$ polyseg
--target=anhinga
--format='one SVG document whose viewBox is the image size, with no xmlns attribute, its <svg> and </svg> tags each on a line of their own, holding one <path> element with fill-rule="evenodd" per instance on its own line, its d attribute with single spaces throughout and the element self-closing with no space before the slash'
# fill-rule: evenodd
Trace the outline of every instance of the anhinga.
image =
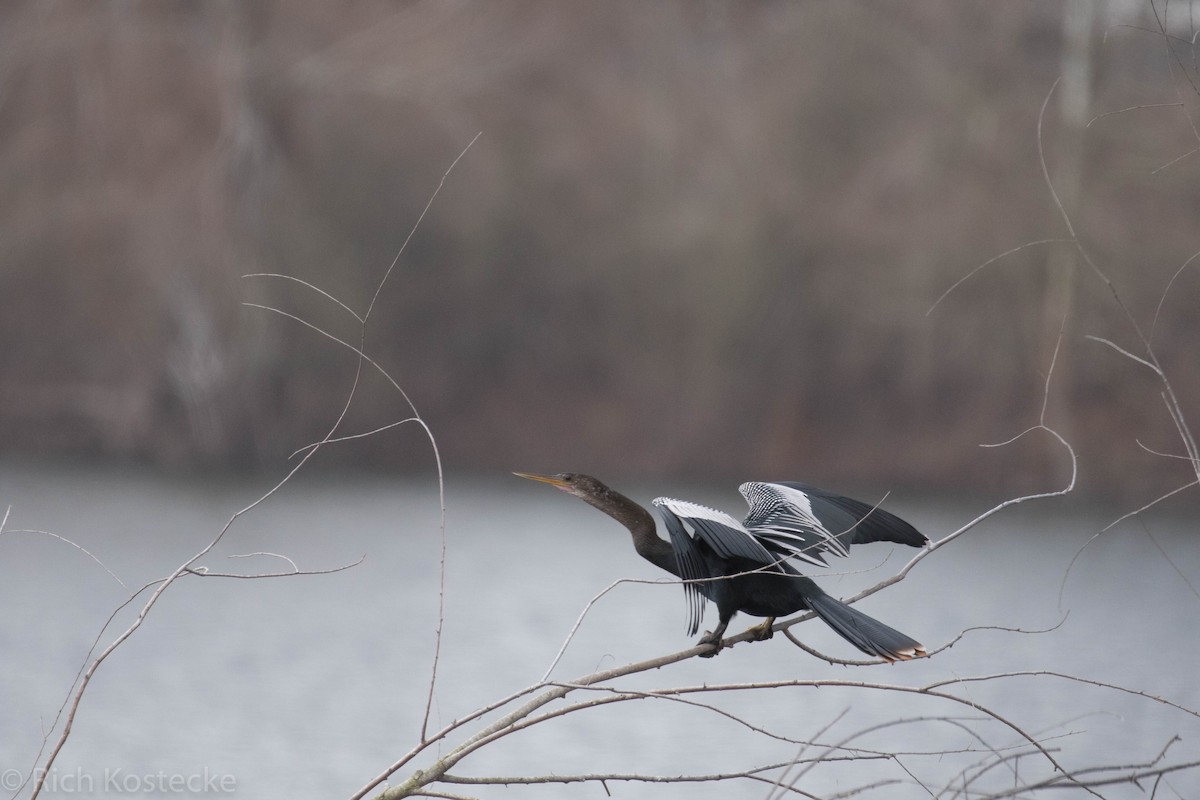
<svg viewBox="0 0 1200 800">
<path fill-rule="evenodd" d="M 796 482 L 748 482 L 739 488 L 751 508 L 742 524 L 723 512 L 694 503 L 664 497 L 653 500 L 665 522 L 670 542 L 658 537 L 654 519 L 646 509 L 592 477 L 574 473 L 551 475 L 514 473 L 521 477 L 548 483 L 581 499 L 618 521 L 630 531 L 636 551 L 650 562 L 682 579 L 689 610 L 689 636 L 698 632 L 706 599 L 717 605 L 719 624 L 698 641 L 721 647 L 721 637 L 737 611 L 767 619 L 750 630 L 759 638 L 770 638 L 773 619 L 809 609 L 862 652 L 892 662 L 926 655 L 921 643 L 826 594 L 815 582 L 796 571 L 789 558 L 825 567 L 824 554 L 845 555 L 850 544 L 887 541 L 918 547 L 928 545 L 927 538 L 903 520 L 874 506 Z"/>
</svg>

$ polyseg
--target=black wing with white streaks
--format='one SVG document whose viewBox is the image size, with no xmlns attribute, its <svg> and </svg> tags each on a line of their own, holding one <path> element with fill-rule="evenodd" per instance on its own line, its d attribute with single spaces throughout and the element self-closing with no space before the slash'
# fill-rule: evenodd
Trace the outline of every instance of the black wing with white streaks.
<svg viewBox="0 0 1200 800">
<path fill-rule="evenodd" d="M 801 483 L 789 482 L 749 482 L 739 488 L 751 507 L 743 525 L 769 549 L 824 565 L 824 554 L 845 556 L 850 545 L 878 541 L 890 541 L 917 547 L 924 546 L 929 541 L 907 522 L 877 507 Z"/>
<path fill-rule="evenodd" d="M 694 535 L 723 560 L 740 559 L 765 566 L 779 560 L 739 522 L 728 514 L 695 503 L 662 497 L 653 500 L 664 520 L 676 558 L 679 575 L 686 581 L 683 585 L 689 613 L 689 635 L 693 635 L 699 630 L 705 602 L 705 596 L 698 581 L 719 577 L 712 572 L 684 523 L 694 531 Z"/>
</svg>

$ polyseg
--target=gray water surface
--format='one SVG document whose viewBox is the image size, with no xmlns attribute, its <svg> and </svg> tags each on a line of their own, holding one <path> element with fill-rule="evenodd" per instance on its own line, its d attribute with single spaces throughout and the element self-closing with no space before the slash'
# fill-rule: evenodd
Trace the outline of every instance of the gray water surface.
<svg viewBox="0 0 1200 800">
<path fill-rule="evenodd" d="M 365 558 L 360 565 L 337 574 L 255 580 L 190 577 L 171 587 L 140 629 L 96 673 L 56 768 L 53 796 L 125 794 L 135 796 L 347 797 L 418 741 L 430 682 L 439 602 L 439 508 L 436 481 L 309 475 L 239 520 L 202 564 L 212 571 L 265 572 L 290 568 L 274 557 L 227 558 L 256 551 L 286 555 L 303 570 L 327 569 Z M 1044 502 L 1005 512 L 920 564 L 905 581 L 863 601 L 858 607 L 937 648 L 973 625 L 1056 630 L 1046 634 L 976 631 L 933 659 L 892 666 L 836 667 L 806 654 L 782 637 L 623 679 L 622 689 L 823 678 L 916 686 L 960 677 L 1026 670 L 1053 670 L 1126 686 L 1193 709 L 1200 707 L 1197 597 L 1181 577 L 1200 584 L 1200 543 L 1194 525 L 1181 521 L 1121 526 L 1082 552 L 1058 597 L 1066 566 L 1082 544 L 1111 518 L 1066 517 Z M 8 532 L 28 528 L 55 532 L 92 552 L 132 590 L 165 574 L 207 544 L 233 512 L 270 487 L 264 479 L 204 479 L 0 464 L 0 509 L 13 506 L 0 546 L 0 789 L 27 773 L 99 629 L 130 592 L 84 553 L 46 535 Z M 430 730 L 541 679 L 587 603 L 618 578 L 665 579 L 635 554 L 622 528 L 571 497 L 515 479 L 451 479 L 447 483 L 445 620 Z M 534 775 L 605 772 L 674 775 L 736 771 L 798 756 L 797 740 L 837 741 L 870 725 L 899 717 L 981 717 L 967 707 L 912 694 L 828 687 L 692 696 L 782 738 L 769 738 L 707 708 L 649 699 L 584 711 L 509 737 L 464 760 L 453 772 L 463 775 Z M 1043 676 L 950 686 L 947 690 L 989 706 L 1032 735 L 1045 736 L 1056 757 L 1072 766 L 1149 761 L 1178 733 L 1169 754 L 1180 761 L 1200 759 L 1200 720 L 1151 699 Z M 560 681 L 686 648 L 684 602 L 678 586 L 628 583 L 609 592 L 590 611 L 552 675 Z M 817 766 L 797 785 L 817 796 L 833 795 L 873 780 L 903 780 L 859 797 L 929 797 L 913 777 L 936 789 L 986 754 L 960 753 Z M 948 721 L 895 725 L 853 740 L 857 746 L 892 753 L 985 747 Z M 820 582 L 830 593 L 846 597 L 902 565 L 909 555 L 881 545 L 864 549 Z M 612 797 L 768 797 L 771 787 L 746 781 L 714 786 L 609 782 Z M 909 502 L 898 496 L 887 504 L 934 538 L 943 536 L 988 507 Z M 569 787 L 447 787 L 474 797 L 605 797 L 596 783 Z M 816 622 L 793 629 L 808 643 L 830 654 L 853 659 L 858 654 Z M 998 723 L 971 721 L 992 748 L 1019 745 L 1020 737 Z M 738 512 L 742 501 L 732 486 L 721 492 L 671 492 Z M 1173 775 L 1158 796 L 1200 797 L 1195 772 Z M 1044 758 L 1014 760 L 1024 776 L 1050 774 Z M 127 609 L 100 639 L 104 647 L 134 619 Z M 1104 788 L 1104 797 L 1143 797 L 1137 786 Z M 209 781 L 177 789 L 156 784 L 173 776 Z M 643 503 L 660 493 L 622 486 Z M 1001 768 L 990 786 L 1013 783 Z M 757 621 L 738 618 L 731 632 Z"/>
</svg>

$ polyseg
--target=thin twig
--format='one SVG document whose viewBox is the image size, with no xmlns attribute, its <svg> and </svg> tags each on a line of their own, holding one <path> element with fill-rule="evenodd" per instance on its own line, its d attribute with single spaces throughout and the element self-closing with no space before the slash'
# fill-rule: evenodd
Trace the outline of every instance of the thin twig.
<svg viewBox="0 0 1200 800">
<path fill-rule="evenodd" d="M 293 452 L 290 457 L 293 458 L 300 453 L 324 444 L 338 443 L 370 437 L 399 426 L 410 423 L 420 423 L 421 419 L 417 417 L 409 417 L 376 428 L 365 432 L 324 439 L 319 442 L 307 444 Z"/>
<path fill-rule="evenodd" d="M 293 572 L 300 572 L 299 568 L 292 559 L 284 555 L 266 552 L 255 552 L 243 554 L 232 554 L 225 557 L 235 559 L 257 557 L 272 557 L 287 561 L 291 565 Z"/>
<path fill-rule="evenodd" d="M 286 274 L 270 273 L 252 273 L 241 276 L 244 278 L 271 278 L 288 280 L 296 282 L 326 298 L 333 302 L 346 311 L 358 321 L 360 325 L 365 323 L 364 318 L 343 302 L 326 291 L 311 283 L 300 278 Z"/>
<path fill-rule="evenodd" d="M 434 635 L 434 650 L 431 666 L 431 674 L 420 731 L 421 741 L 426 740 L 437 680 L 438 665 L 440 657 L 445 608 L 446 528 L 445 481 L 440 451 L 432 431 L 421 416 L 411 398 L 389 374 L 366 354 L 366 339 L 368 323 L 380 295 L 410 243 L 444 186 L 451 172 L 481 136 L 478 132 L 445 171 L 388 267 L 377 284 L 365 311 L 360 317 L 347 306 L 313 285 L 303 281 L 299 282 L 337 302 L 360 321 L 360 341 L 357 348 L 293 314 L 269 306 L 251 303 L 245 304 L 284 315 L 301 323 L 356 352 L 358 356 L 356 370 L 350 392 L 335 425 L 321 441 L 309 446 L 311 453 L 322 444 L 354 438 L 367 434 L 333 437 L 344 418 L 357 391 L 363 363 L 367 363 L 383 374 L 405 401 L 412 413 L 412 418 L 387 426 L 382 429 L 407 422 L 416 422 L 423 430 L 432 450 L 438 477 L 439 507 L 439 540 L 440 544 L 438 609 Z"/>
<path fill-rule="evenodd" d="M 1200 593 L 1185 572 L 1179 567 L 1162 546 L 1158 540 L 1153 534 L 1143 520 L 1139 519 L 1142 524 L 1142 531 L 1155 547 L 1166 562 L 1175 572 L 1197 599 L 1200 599 Z"/>
<path fill-rule="evenodd" d="M 996 255 L 982 263 L 960 278 L 940 295 L 926 312 L 926 316 L 930 315 L 942 302 L 962 284 L 990 265 L 1009 256 L 1031 247 L 1049 244 L 1074 244 L 1072 239 L 1053 238 L 1028 242 Z"/>
<path fill-rule="evenodd" d="M 128 593 L 130 587 L 119 577 L 98 557 L 86 548 L 68 538 L 49 531 L 33 529 L 4 529 L 8 518 L 7 510 L 4 519 L 0 524 L 0 536 L 20 533 L 41 535 L 61 541 L 80 551 L 90 558 L 108 574 Z"/>
<path fill-rule="evenodd" d="M 1200 481 L 1192 481 L 1164 494 L 1135 510 L 1122 515 L 1092 535 L 1075 553 L 1067 565 L 1060 583 L 1058 597 L 1058 608 L 1062 608 L 1065 587 L 1070 574 L 1076 562 L 1085 550 L 1102 535 L 1127 519 L 1138 515 L 1176 494 L 1197 485 Z"/>
<path fill-rule="evenodd" d="M 1150 174 L 1153 175 L 1170 167 L 1177 163 L 1198 153 L 1200 153 L 1200 147 L 1194 148 L 1176 157 L 1152 170 Z"/>
<path fill-rule="evenodd" d="M 139 611 L 134 621 L 88 665 L 71 697 L 62 731 L 44 762 L 35 772 L 34 785 L 30 800 L 34 800 L 40 793 L 55 761 L 69 738 L 77 712 L 92 678 L 105 660 L 138 630 L 165 591 L 181 576 L 187 573 L 194 563 L 216 547 L 240 517 L 257 507 L 275 494 L 300 470 L 315 451 L 311 451 L 297 464 L 279 482 L 253 502 L 234 513 L 212 539 L 198 552 L 179 566 L 161 582 Z"/>
<path fill-rule="evenodd" d="M 106 659 L 138 630 L 163 593 L 183 575 L 197 575 L 213 577 L 280 577 L 299 574 L 323 574 L 317 571 L 306 573 L 270 573 L 254 576 L 208 572 L 195 566 L 195 562 L 202 558 L 215 548 L 239 519 L 277 493 L 319 450 L 319 443 L 302 455 L 298 463 L 288 470 L 283 478 L 250 504 L 235 512 L 206 545 L 162 580 L 157 582 L 157 587 L 141 608 L 134 621 L 89 663 L 77 680 L 68 696 L 66 716 L 61 733 L 42 764 L 29 773 L 35 776 L 30 800 L 38 797 L 55 762 L 69 738 L 77 712 L 92 678 Z M 355 349 L 359 356 L 353 381 L 342 408 L 324 439 L 331 440 L 343 422 L 356 395 L 366 355 L 364 349 L 367 323 L 375 303 L 387 279 L 416 230 L 415 224 L 394 261 L 377 287 L 366 312 L 360 319 L 360 346 Z M 444 487 L 440 456 L 432 433 L 422 420 L 421 425 L 427 434 L 437 462 L 442 510 L 442 523 L 441 527 L 443 556 L 442 565 L 444 584 L 445 522 Z M 351 309 L 327 293 L 304 281 L 298 281 L 334 301 L 352 314 Z M 408 403 L 415 417 L 420 417 L 407 395 L 393 380 L 393 384 Z M 440 609 L 436 641 L 440 644 L 442 611 Z M 424 217 L 437 194 L 436 190 L 416 224 Z M 311 324 L 305 323 L 336 341 L 341 341 Z M 352 564 L 327 571 L 334 572 L 349 568 Z M 431 681 L 429 703 L 432 703 L 433 686 Z M 436 678 L 436 652 L 433 671 Z M 429 707 L 427 703 L 426 723 L 428 719 Z M 445 182 L 445 174 L 438 190 Z"/>
<path fill-rule="evenodd" d="M 1200 718 L 1200 711 L 1143 691 L 1129 688 L 1107 682 L 1049 670 L 1020 670 L 1014 671 L 974 676 L 959 676 L 928 684 L 923 688 L 934 689 L 947 686 L 978 682 L 985 682 L 1018 677 L 1053 677 L 1072 682 L 1110 690 L 1143 698 L 1171 708 L 1193 717 Z"/>
<path fill-rule="evenodd" d="M 287 577 L 327 575 L 349 570 L 359 565 L 366 559 L 365 555 L 355 561 L 336 567 L 313 570 L 301 570 L 297 568 L 287 572 L 273 572 L 248 574 L 215 572 L 203 567 L 188 568 L 186 573 L 200 577 L 215 577 L 245 579 L 255 579 Z"/>
<path fill-rule="evenodd" d="M 1149 339 L 1153 341 L 1154 336 L 1162 309 L 1170 290 L 1175 282 L 1188 266 L 1194 262 L 1200 255 L 1199 250 L 1184 261 L 1168 281 L 1161 295 L 1152 320 L 1149 333 Z"/>
<path fill-rule="evenodd" d="M 1098 120 L 1112 116 L 1138 110 L 1169 107 L 1180 107 L 1184 105 L 1182 102 L 1168 103 L 1146 104 L 1132 106 L 1102 113 L 1094 117 L 1086 123 L 1085 128 L 1089 127 Z"/>
</svg>

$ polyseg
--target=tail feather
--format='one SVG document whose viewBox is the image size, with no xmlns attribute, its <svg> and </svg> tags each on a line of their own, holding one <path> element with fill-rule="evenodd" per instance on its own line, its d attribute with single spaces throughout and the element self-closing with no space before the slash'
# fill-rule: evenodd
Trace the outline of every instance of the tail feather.
<svg viewBox="0 0 1200 800">
<path fill-rule="evenodd" d="M 892 662 L 899 660 L 908 660 L 925 656 L 926 652 L 923 645 L 904 634 L 888 626 L 826 594 L 813 598 L 809 598 L 808 602 L 812 610 L 837 633 L 864 653 Z"/>
</svg>

